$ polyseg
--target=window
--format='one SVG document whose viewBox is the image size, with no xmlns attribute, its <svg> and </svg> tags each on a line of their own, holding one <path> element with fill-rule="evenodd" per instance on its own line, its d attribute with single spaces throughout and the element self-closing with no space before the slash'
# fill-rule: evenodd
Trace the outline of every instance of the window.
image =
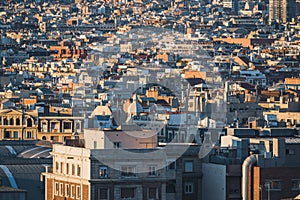
<svg viewBox="0 0 300 200">
<path fill-rule="evenodd" d="M 105 166 L 100 166 L 99 169 L 99 174 L 100 178 L 107 178 L 108 176 L 108 168 Z"/>
<path fill-rule="evenodd" d="M 177 137 L 178 135 L 178 131 L 174 131 L 174 136 Z"/>
<path fill-rule="evenodd" d="M 80 186 L 76 186 L 76 199 L 79 199 L 81 196 Z"/>
<path fill-rule="evenodd" d="M 157 175 L 156 171 L 156 167 L 154 166 L 149 166 L 149 176 L 156 176 Z"/>
<path fill-rule="evenodd" d="M 184 142 L 186 137 L 186 132 L 185 131 L 182 131 L 180 132 L 181 140 L 182 141 Z"/>
<path fill-rule="evenodd" d="M 194 192 L 194 184 L 192 183 L 185 183 L 184 188 L 185 194 L 190 194 Z"/>
<path fill-rule="evenodd" d="M 20 119 L 18 117 L 16 120 L 16 125 L 20 125 Z"/>
<path fill-rule="evenodd" d="M 55 182 L 55 195 L 58 195 L 59 193 L 59 186 L 58 182 Z"/>
<path fill-rule="evenodd" d="M 114 148 L 120 148 L 121 146 L 121 142 L 114 142 L 113 145 Z"/>
<path fill-rule="evenodd" d="M 99 188 L 98 191 L 98 199 L 101 200 L 108 200 L 109 198 L 109 190 L 106 188 Z"/>
<path fill-rule="evenodd" d="M 71 127 L 71 122 L 64 122 L 63 127 L 65 129 L 71 129 L 72 125 Z"/>
<path fill-rule="evenodd" d="M 135 198 L 135 188 L 121 188 L 121 199 L 124 199 Z"/>
<path fill-rule="evenodd" d="M 300 179 L 295 179 L 293 180 L 292 181 L 292 190 L 300 190 Z"/>
<path fill-rule="evenodd" d="M 42 124 L 42 132 L 47 132 L 47 124 L 48 123 L 44 122 Z"/>
<path fill-rule="evenodd" d="M 73 184 L 71 187 L 71 198 L 74 198 L 75 196 L 75 186 Z"/>
<path fill-rule="evenodd" d="M 158 195 L 157 192 L 157 188 L 153 187 L 151 187 L 150 189 L 149 187 L 148 194 L 148 199 L 151 200 L 157 199 Z"/>
<path fill-rule="evenodd" d="M 184 170 L 185 168 L 185 172 L 193 172 L 193 161 L 187 161 L 186 160 L 184 168 L 185 166 Z"/>
<path fill-rule="evenodd" d="M 14 138 L 18 138 L 18 132 L 16 131 L 14 131 Z"/>
<path fill-rule="evenodd" d="M 69 174 L 69 163 L 67 163 L 66 166 L 66 174 Z"/>
<path fill-rule="evenodd" d="M 77 176 L 81 176 L 81 168 L 78 164 L 77 167 Z"/>
<path fill-rule="evenodd" d="M 65 195 L 64 194 L 64 192 L 63 183 L 60 183 L 59 194 L 61 196 Z"/>
<path fill-rule="evenodd" d="M 174 134 L 173 131 L 168 131 L 168 136 L 169 140 L 172 140 L 174 138 Z"/>
<path fill-rule="evenodd" d="M 166 193 L 175 193 L 176 191 L 176 180 L 169 180 L 166 185 Z"/>
<path fill-rule="evenodd" d="M 65 193 L 66 197 L 69 197 L 70 195 L 70 189 L 69 184 L 66 184 L 65 187 Z"/>
<path fill-rule="evenodd" d="M 122 166 L 121 169 L 121 176 L 130 177 L 135 176 L 135 167 L 133 166 Z"/>
<path fill-rule="evenodd" d="M 279 180 L 266 180 L 265 184 L 265 188 L 267 192 L 270 188 L 271 192 L 272 190 L 275 191 L 280 191 L 281 189 L 281 181 Z"/>
<path fill-rule="evenodd" d="M 29 131 L 27 133 L 27 138 L 32 138 L 32 133 L 33 132 Z"/>
<path fill-rule="evenodd" d="M 60 163 L 60 173 L 63 173 L 63 167 L 64 167 L 63 163 Z"/>
<path fill-rule="evenodd" d="M 4 138 L 10 138 L 10 131 L 6 131 L 6 129 L 4 129 Z"/>
<path fill-rule="evenodd" d="M 164 131 L 165 130 L 161 129 L 160 134 L 162 136 L 164 136 Z"/>
<path fill-rule="evenodd" d="M 75 175 L 75 166 L 76 165 L 72 164 L 72 175 Z"/>
<path fill-rule="evenodd" d="M 286 154 L 289 155 L 295 155 L 295 150 L 293 149 L 286 149 Z"/>
<path fill-rule="evenodd" d="M 33 126 L 32 119 L 28 118 L 27 121 L 27 127 L 32 127 Z"/>
<path fill-rule="evenodd" d="M 176 160 L 168 160 L 167 163 L 167 170 L 175 170 L 176 168 Z"/>
<path fill-rule="evenodd" d="M 59 163 L 57 161 L 55 165 L 56 165 L 56 172 L 59 172 Z"/>
</svg>

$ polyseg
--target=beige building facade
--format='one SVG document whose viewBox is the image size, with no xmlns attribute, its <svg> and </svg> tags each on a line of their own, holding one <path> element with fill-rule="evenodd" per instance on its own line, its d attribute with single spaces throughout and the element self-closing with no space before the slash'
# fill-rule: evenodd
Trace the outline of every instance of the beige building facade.
<svg viewBox="0 0 300 200">
<path fill-rule="evenodd" d="M 28 113 L 10 109 L 7 110 L 0 110 L 0 139 L 3 140 L 33 140 L 37 139 L 37 117 L 36 113 Z"/>
</svg>

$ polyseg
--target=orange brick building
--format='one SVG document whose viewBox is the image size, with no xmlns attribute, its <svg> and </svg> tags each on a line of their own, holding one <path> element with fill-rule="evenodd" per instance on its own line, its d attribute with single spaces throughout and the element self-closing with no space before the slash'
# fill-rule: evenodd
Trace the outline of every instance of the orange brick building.
<svg viewBox="0 0 300 200">
<path fill-rule="evenodd" d="M 254 181 L 252 186 L 251 195 L 253 195 L 253 200 L 269 199 L 268 198 L 276 200 L 277 199 L 284 199 L 297 196 L 299 193 L 299 188 L 295 188 L 295 184 L 296 185 L 300 183 L 299 177 L 300 179 L 300 167 L 277 167 L 263 168 L 255 166 L 253 172 L 253 179 Z"/>
<path fill-rule="evenodd" d="M 71 200 L 75 199 L 86 200 L 90 199 L 90 185 L 89 181 L 90 177 L 90 170 L 86 170 L 90 168 L 90 158 L 89 150 L 82 148 L 69 148 L 65 146 L 53 146 L 53 170 L 47 170 L 45 174 L 45 200 Z M 66 150 L 69 150 L 68 154 L 64 154 Z"/>
<path fill-rule="evenodd" d="M 254 46 L 267 45 L 265 46 L 270 45 L 275 41 L 278 39 L 261 38 L 214 38 L 213 41 L 218 41 L 225 42 L 231 44 L 235 44 L 240 45 L 244 47 L 249 47 L 251 50 Z"/>
<path fill-rule="evenodd" d="M 80 59 L 78 58 L 85 59 L 87 56 L 87 51 L 84 49 L 80 47 L 80 43 L 76 43 L 72 41 L 62 41 L 61 43 L 60 41 L 60 46 L 50 46 L 49 50 L 55 52 L 51 55 L 54 57 L 54 60 L 59 61 L 63 59 L 67 59 L 71 58 L 76 59 Z"/>
</svg>

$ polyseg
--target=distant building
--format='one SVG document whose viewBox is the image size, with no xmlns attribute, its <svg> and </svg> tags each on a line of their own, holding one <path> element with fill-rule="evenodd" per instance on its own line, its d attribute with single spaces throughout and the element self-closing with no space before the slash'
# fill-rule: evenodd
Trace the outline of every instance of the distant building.
<svg viewBox="0 0 300 200">
<path fill-rule="evenodd" d="M 33 140 L 37 139 L 37 114 L 35 113 L 25 113 L 16 110 L 10 109 L 6 110 L 0 110 L 0 140 Z"/>
<path fill-rule="evenodd" d="M 88 129 L 84 129 L 85 147 L 91 149 L 113 149 L 120 148 L 124 149 L 145 148 L 157 148 L 157 136 L 156 132 L 150 130 L 146 130 L 136 129 L 134 125 L 128 125 L 125 129 L 125 124 L 121 130 L 108 130 Z"/>
<path fill-rule="evenodd" d="M 230 8 L 232 12 L 232 13 L 237 14 L 238 14 L 239 8 L 239 1 L 237 0 L 224 0 L 223 3 L 223 7 L 226 8 Z"/>
<path fill-rule="evenodd" d="M 53 55 L 54 60 L 59 60 L 71 58 L 76 59 L 82 58 L 86 58 L 86 50 L 80 47 L 80 43 L 76 43 L 67 41 L 62 41 L 60 44 L 60 46 L 50 46 L 49 50 L 53 52 L 52 57 Z"/>
<path fill-rule="evenodd" d="M 199 146 L 195 145 L 189 147 L 185 145 L 181 146 L 188 149 L 180 158 L 173 157 L 180 146 L 170 146 L 171 151 L 167 152 L 156 149 L 132 149 L 129 151 L 135 155 L 129 158 L 125 150 L 119 149 L 91 149 L 58 145 L 54 145 L 53 152 L 53 172 L 44 173 L 45 176 L 46 200 L 61 199 L 122 199 L 139 200 L 143 199 L 150 200 L 162 200 L 173 199 L 184 200 L 201 199 L 201 160 L 198 158 Z M 154 154 L 157 150 L 160 154 Z"/>
<path fill-rule="evenodd" d="M 294 19 L 296 19 L 296 0 L 270 0 L 269 5 L 269 22 L 276 21 L 285 23 L 290 22 Z"/>
<path fill-rule="evenodd" d="M 49 140 L 57 142 L 63 142 L 68 139 L 71 139 L 74 135 L 75 133 L 79 134 L 83 132 L 83 122 L 84 118 L 83 117 L 63 116 L 41 116 L 40 118 L 39 116 L 38 132 L 37 139 L 44 140 Z"/>
<path fill-rule="evenodd" d="M 255 133 L 250 133 L 251 129 L 239 129 L 239 134 L 222 136 L 220 147 L 209 155 L 209 163 L 202 163 L 203 179 L 203 186 L 202 191 L 203 199 L 230 199 L 234 200 L 239 199 L 245 200 L 249 199 L 260 200 L 272 199 L 276 200 L 283 199 L 292 199 L 299 194 L 300 181 L 299 159 L 296 158 L 299 156 L 300 142 L 299 137 L 292 135 L 289 129 L 271 130 L 270 134 L 265 134 L 263 138 L 252 137 Z M 265 136 L 270 135 L 270 137 Z M 284 136 L 287 138 L 282 138 Z"/>
<path fill-rule="evenodd" d="M 253 181 L 249 180 L 248 185 L 245 185 L 247 191 L 251 191 L 247 194 L 254 199 L 286 199 L 297 196 L 299 194 L 300 186 L 300 174 L 299 161 L 297 158 L 300 152 L 299 139 L 291 138 L 293 139 L 285 138 L 287 139 L 273 139 L 273 150 L 272 155 L 270 154 L 260 155 L 250 161 L 252 162 L 246 170 L 251 170 L 251 166 L 253 166 Z M 245 182 L 241 184 L 247 184 L 246 180 Z M 245 161 L 243 167 L 246 165 Z"/>
</svg>

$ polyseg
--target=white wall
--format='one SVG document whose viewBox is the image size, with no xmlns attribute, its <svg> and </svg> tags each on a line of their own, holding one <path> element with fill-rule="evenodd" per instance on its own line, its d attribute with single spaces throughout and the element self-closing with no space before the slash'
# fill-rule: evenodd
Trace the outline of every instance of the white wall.
<svg viewBox="0 0 300 200">
<path fill-rule="evenodd" d="M 113 142 L 120 142 L 120 148 L 126 149 L 137 148 L 153 148 L 157 147 L 157 133 L 153 131 L 112 131 L 114 130 L 104 131 L 96 129 L 84 129 L 84 131 L 85 147 L 89 149 L 111 149 L 114 148 Z M 97 144 L 96 148 L 94 148 L 95 144 Z"/>
<path fill-rule="evenodd" d="M 97 129 L 84 129 L 84 136 L 85 144 L 85 148 L 92 149 L 104 149 L 104 132 Z M 96 143 L 96 147 L 95 145 Z"/>
<path fill-rule="evenodd" d="M 53 149 L 52 153 L 53 157 L 53 173 L 56 174 L 61 175 L 65 177 L 72 178 L 81 178 L 87 180 L 89 180 L 91 175 L 90 172 L 90 151 L 89 149 L 74 147 L 66 146 L 58 144 L 54 145 L 53 144 Z M 60 166 L 58 173 L 56 170 L 56 162 L 60 163 L 59 164 L 63 163 L 63 173 L 61 173 L 60 168 Z M 75 167 L 75 175 L 72 175 L 71 170 L 71 168 L 74 163 Z M 77 166 L 80 166 L 80 176 L 77 175 Z M 67 163 L 69 164 L 69 172 L 67 175 L 66 171 Z"/>
<path fill-rule="evenodd" d="M 223 148 L 230 147 L 237 147 L 237 142 L 235 141 L 241 141 L 241 139 L 237 137 L 230 135 L 225 135 L 227 136 L 222 136 L 221 139 L 221 147 L 225 147 Z"/>
</svg>

